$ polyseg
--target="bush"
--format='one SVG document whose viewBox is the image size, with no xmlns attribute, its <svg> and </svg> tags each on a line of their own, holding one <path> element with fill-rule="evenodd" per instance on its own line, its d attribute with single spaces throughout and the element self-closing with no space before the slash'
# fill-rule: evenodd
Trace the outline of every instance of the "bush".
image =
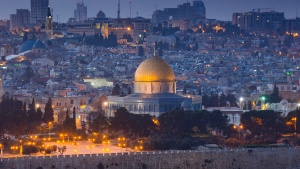
<svg viewBox="0 0 300 169">
<path fill-rule="evenodd" d="M 294 138 L 292 141 L 293 145 L 296 146 L 300 146 L 300 138 Z"/>
<path fill-rule="evenodd" d="M 27 145 L 23 146 L 23 152 L 21 153 L 28 155 L 33 153 L 37 153 L 38 151 L 38 147 L 34 145 Z"/>
<path fill-rule="evenodd" d="M 57 152 L 55 151 L 57 151 L 57 147 L 58 146 L 54 145 L 51 147 L 51 151 Z"/>
<path fill-rule="evenodd" d="M 231 147 L 237 147 L 241 145 L 241 141 L 235 138 L 230 138 L 226 140 L 225 139 L 224 143 L 226 146 Z"/>
<path fill-rule="evenodd" d="M 50 149 L 46 149 L 45 152 L 45 154 L 51 154 L 51 150 Z"/>
</svg>

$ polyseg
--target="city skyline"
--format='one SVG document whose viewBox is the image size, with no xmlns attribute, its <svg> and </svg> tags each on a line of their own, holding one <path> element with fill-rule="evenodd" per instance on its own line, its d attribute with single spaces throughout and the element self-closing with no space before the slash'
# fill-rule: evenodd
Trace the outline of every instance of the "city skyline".
<svg viewBox="0 0 300 169">
<path fill-rule="evenodd" d="M 258 0 L 254 0 L 250 2 L 243 0 L 230 0 L 226 2 L 218 2 L 218 0 L 203 0 L 206 7 L 206 14 L 207 18 L 214 19 L 223 20 L 227 21 L 231 20 L 232 14 L 234 12 L 241 12 L 250 11 L 256 8 L 274 8 L 274 10 L 285 13 L 285 18 L 295 18 L 297 14 L 297 7 L 298 9 L 298 15 L 299 17 L 300 3 L 296 2 L 300 0 L 289 0 L 289 3 L 284 2 L 279 0 L 264 0 L 262 3 Z M 146 18 L 151 18 L 152 14 L 155 9 L 163 10 L 163 8 L 172 8 L 187 1 L 184 0 L 166 0 L 160 3 L 159 0 L 148 1 L 142 0 L 138 1 L 136 0 L 132 0 L 132 17 L 136 17 L 138 13 L 138 15 Z M 76 7 L 76 0 L 67 0 L 63 1 L 54 0 L 50 0 L 50 5 L 53 9 L 54 15 L 54 21 L 65 22 L 70 18 L 74 16 L 74 10 Z M 108 17 L 117 18 L 117 8 L 118 0 L 112 0 L 108 3 L 103 4 L 103 2 L 96 0 L 90 0 L 84 2 L 88 9 L 88 17 L 95 17 L 99 10 L 102 10 L 106 15 Z M 0 19 L 9 19 L 9 15 L 15 13 L 16 9 L 20 9 L 21 8 L 30 10 L 30 1 L 28 0 L 20 1 L 16 0 L 12 0 L 8 2 L 2 2 L 2 7 L 5 7 L 0 10 Z M 125 18 L 130 16 L 129 4 L 129 0 L 122 0 L 121 3 L 121 17 Z M 69 4 L 70 5 L 67 9 L 66 6 Z M 188 1 L 192 3 L 192 0 Z M 59 18 L 56 17 L 59 15 Z"/>
</svg>

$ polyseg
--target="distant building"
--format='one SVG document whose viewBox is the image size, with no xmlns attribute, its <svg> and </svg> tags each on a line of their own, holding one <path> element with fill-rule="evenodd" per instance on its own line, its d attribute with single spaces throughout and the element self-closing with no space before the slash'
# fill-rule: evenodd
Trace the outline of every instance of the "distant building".
<svg viewBox="0 0 300 169">
<path fill-rule="evenodd" d="M 78 2 L 77 5 L 77 7 L 74 11 L 74 17 L 76 22 L 81 22 L 87 20 L 87 7 L 83 5 L 85 4 L 82 2 Z"/>
<path fill-rule="evenodd" d="M 278 21 L 285 20 L 283 12 L 277 12 L 273 10 L 269 9 L 263 9 L 265 10 L 258 9 L 254 9 L 253 11 L 241 13 L 233 13 L 232 18 L 232 24 L 236 25 L 242 29 L 247 30 L 245 31 L 262 30 L 276 30 L 274 29 L 278 26 L 273 25 Z"/>
<path fill-rule="evenodd" d="M 46 21 L 46 30 L 47 38 L 49 39 L 53 38 L 53 17 L 51 13 L 50 7 L 48 7 L 48 11 Z"/>
<path fill-rule="evenodd" d="M 285 26 L 284 24 L 285 30 L 285 31 L 289 32 L 300 31 L 300 18 L 298 17 L 294 19 L 289 19 L 285 20 Z"/>
<path fill-rule="evenodd" d="M 10 27 L 10 20 L 3 19 L 5 20 L 0 20 L 0 31 L 8 31 Z"/>
<path fill-rule="evenodd" d="M 97 14 L 96 17 L 97 18 L 106 18 L 106 16 L 104 12 L 100 10 Z"/>
<path fill-rule="evenodd" d="M 33 24 L 41 24 L 46 22 L 46 18 L 48 10 L 49 2 L 49 0 L 31 0 L 31 16 L 30 23 Z"/>
<path fill-rule="evenodd" d="M 16 14 L 11 14 L 10 17 L 10 30 L 12 30 L 16 28 L 21 27 L 29 26 L 30 24 L 30 13 L 28 9 L 17 9 L 16 12 Z"/>
<path fill-rule="evenodd" d="M 205 6 L 203 2 L 199 0 L 194 0 L 192 5 L 188 2 L 181 5 L 178 5 L 177 8 L 165 8 L 162 12 L 162 10 L 155 10 L 152 16 L 152 20 L 155 25 L 162 23 L 166 21 L 173 20 L 178 20 L 187 19 L 191 20 L 196 19 L 204 19 L 206 16 L 206 10 Z"/>
</svg>

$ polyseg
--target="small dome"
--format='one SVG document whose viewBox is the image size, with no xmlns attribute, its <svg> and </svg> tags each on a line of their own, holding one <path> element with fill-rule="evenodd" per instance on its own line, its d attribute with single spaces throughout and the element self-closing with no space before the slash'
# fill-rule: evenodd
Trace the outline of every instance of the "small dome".
<svg viewBox="0 0 300 169">
<path fill-rule="evenodd" d="M 35 41 L 33 40 L 28 40 L 23 43 L 22 44 L 19 49 L 19 53 L 26 52 L 24 51 L 32 50 L 33 46 L 35 43 Z"/>
<path fill-rule="evenodd" d="M 34 43 L 33 48 L 34 49 L 45 49 L 46 48 L 43 42 L 39 40 L 38 40 Z"/>
<path fill-rule="evenodd" d="M 282 100 L 280 103 L 280 104 L 285 105 L 289 103 L 287 100 Z"/>
<path fill-rule="evenodd" d="M 193 110 L 193 106 L 191 102 L 189 101 L 184 101 L 183 103 L 182 101 L 181 108 L 186 111 Z"/>
<path fill-rule="evenodd" d="M 170 67 L 168 63 L 165 62 L 162 58 L 155 56 L 152 57 L 147 59 L 140 64 L 136 71 L 135 76 L 135 81 L 138 82 L 173 82 L 176 80 L 175 75 L 172 68 Z"/>
</svg>

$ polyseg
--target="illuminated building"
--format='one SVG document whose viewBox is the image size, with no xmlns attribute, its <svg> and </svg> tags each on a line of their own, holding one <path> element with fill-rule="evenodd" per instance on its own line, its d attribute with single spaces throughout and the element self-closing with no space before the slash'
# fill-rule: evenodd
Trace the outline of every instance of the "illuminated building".
<svg viewBox="0 0 300 169">
<path fill-rule="evenodd" d="M 129 112 L 137 114 L 149 114 L 153 116 L 158 116 L 163 113 L 172 110 L 179 108 L 183 108 L 185 110 L 201 110 L 201 96 L 190 96 L 186 97 L 176 94 L 176 78 L 172 68 L 161 58 L 156 56 L 154 56 L 147 59 L 139 65 L 135 73 L 134 86 L 134 93 L 124 97 L 114 96 L 108 96 L 108 107 L 106 111 L 106 116 L 113 116 L 115 111 L 121 107 L 125 107 Z"/>
</svg>

